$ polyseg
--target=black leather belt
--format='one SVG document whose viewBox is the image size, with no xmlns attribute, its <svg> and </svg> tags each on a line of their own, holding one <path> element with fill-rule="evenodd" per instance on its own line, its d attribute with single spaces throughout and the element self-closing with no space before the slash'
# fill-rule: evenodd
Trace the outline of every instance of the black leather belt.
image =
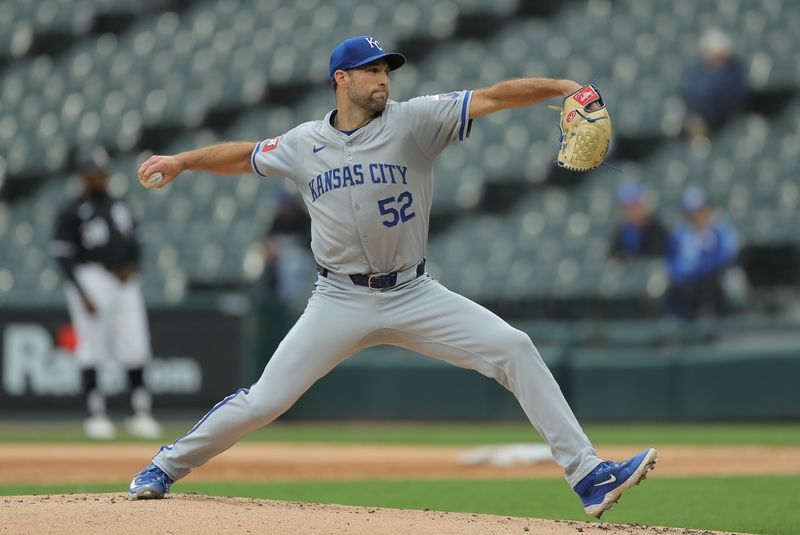
<svg viewBox="0 0 800 535">
<path fill-rule="evenodd" d="M 371 289 L 384 289 L 391 288 L 397 285 L 398 271 L 385 274 L 356 274 L 348 276 L 354 284 L 367 287 Z M 425 274 L 426 259 L 423 259 L 416 267 L 416 274 L 415 278 L 419 277 Z M 323 277 L 328 278 L 329 270 L 317 264 L 317 272 Z"/>
</svg>

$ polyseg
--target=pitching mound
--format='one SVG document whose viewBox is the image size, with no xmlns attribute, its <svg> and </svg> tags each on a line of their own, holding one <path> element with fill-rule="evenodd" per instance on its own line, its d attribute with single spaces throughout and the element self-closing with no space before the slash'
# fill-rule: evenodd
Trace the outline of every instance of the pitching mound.
<svg viewBox="0 0 800 535">
<path fill-rule="evenodd" d="M 70 533 L 92 534 L 127 533 L 193 535 L 228 533 L 278 533 L 282 535 L 332 534 L 343 535 L 396 535 L 402 533 L 417 535 L 492 535 L 497 534 L 578 535 L 602 535 L 617 534 L 640 535 L 671 535 L 710 534 L 715 532 L 668 528 L 544 520 L 474 514 L 325 505 L 238 498 L 225 498 L 186 494 L 175 494 L 163 500 L 131 501 L 123 494 L 86 494 L 80 495 L 24 496 L 2 498 L 3 523 L 0 534 Z"/>
</svg>

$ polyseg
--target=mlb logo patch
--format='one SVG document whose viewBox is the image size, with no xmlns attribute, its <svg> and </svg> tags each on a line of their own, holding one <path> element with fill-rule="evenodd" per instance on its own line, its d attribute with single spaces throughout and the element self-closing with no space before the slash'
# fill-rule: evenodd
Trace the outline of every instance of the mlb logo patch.
<svg viewBox="0 0 800 535">
<path fill-rule="evenodd" d="M 274 149 L 278 147 L 280 136 L 265 140 L 261 149 L 261 152 L 267 152 Z"/>
<path fill-rule="evenodd" d="M 600 98 L 597 92 L 590 86 L 586 86 L 580 90 L 575 94 L 573 98 L 584 107 L 596 101 Z"/>
</svg>

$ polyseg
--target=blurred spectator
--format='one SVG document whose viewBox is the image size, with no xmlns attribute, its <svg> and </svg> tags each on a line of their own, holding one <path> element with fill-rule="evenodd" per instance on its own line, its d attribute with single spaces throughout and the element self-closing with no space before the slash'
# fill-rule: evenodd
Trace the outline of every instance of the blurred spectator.
<svg viewBox="0 0 800 535">
<path fill-rule="evenodd" d="M 697 188 L 688 188 L 683 197 L 683 208 L 686 221 L 677 225 L 671 236 L 666 256 L 670 285 L 667 295 L 667 313 L 672 316 L 687 320 L 693 319 L 702 313 L 724 314 L 731 311 L 732 305 L 726 293 L 724 280 L 726 272 L 734 265 L 739 249 L 738 235 L 735 229 L 728 220 L 717 215 L 708 203 L 705 192 Z"/>
<path fill-rule="evenodd" d="M 310 248 L 310 219 L 299 196 L 283 192 L 278 196 L 278 210 L 264 241 L 264 250 L 265 266 L 258 284 L 258 293 L 261 298 L 273 298 L 279 300 L 293 311 L 302 311 L 306 304 L 315 279 L 316 267 Z"/>
<path fill-rule="evenodd" d="M 617 200 L 622 220 L 613 237 L 610 249 L 610 255 L 621 261 L 626 261 L 636 257 L 660 257 L 664 255 L 668 241 L 668 233 L 656 214 L 651 209 L 645 198 L 645 193 L 643 185 L 636 181 L 628 181 L 621 184 L 617 192 Z"/>
<path fill-rule="evenodd" d="M 700 39 L 699 47 L 703 57 L 703 62 L 690 71 L 683 84 L 682 92 L 687 108 L 686 130 L 691 136 L 701 135 L 706 136 L 715 131 L 745 106 L 749 92 L 749 86 L 747 76 L 741 63 L 734 55 L 733 44 L 729 36 L 717 28 L 709 28 Z"/>
</svg>

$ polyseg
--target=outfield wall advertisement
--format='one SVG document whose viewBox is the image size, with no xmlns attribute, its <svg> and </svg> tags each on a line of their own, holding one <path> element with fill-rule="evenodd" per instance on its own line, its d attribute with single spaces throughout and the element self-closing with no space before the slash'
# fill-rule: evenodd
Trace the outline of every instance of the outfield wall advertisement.
<svg viewBox="0 0 800 535">
<path fill-rule="evenodd" d="M 145 382 L 155 395 L 155 409 L 171 409 L 204 408 L 218 401 L 240 386 L 241 352 L 241 318 L 212 311 L 173 312 L 156 310 L 149 315 L 154 358 L 145 370 Z M 0 313 L 0 408 L 5 412 L 47 409 L 54 412 L 62 410 L 80 410 L 83 406 L 80 369 L 74 353 L 75 336 L 64 311 L 6 311 Z M 111 409 L 127 407 L 125 369 L 110 356 L 100 368 L 98 380 L 101 388 L 109 395 Z"/>
</svg>

